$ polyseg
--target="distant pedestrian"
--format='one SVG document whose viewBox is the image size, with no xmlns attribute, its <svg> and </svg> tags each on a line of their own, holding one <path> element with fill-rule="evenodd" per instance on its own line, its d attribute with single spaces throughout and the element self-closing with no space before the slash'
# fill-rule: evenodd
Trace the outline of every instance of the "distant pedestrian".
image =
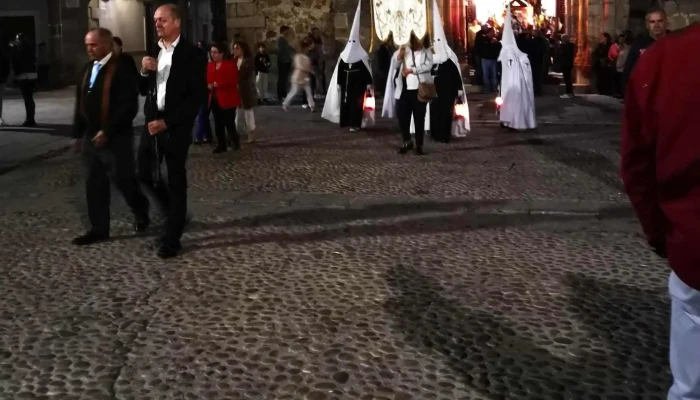
<svg viewBox="0 0 700 400">
<path fill-rule="evenodd" d="M 664 36 L 669 32 L 667 28 L 668 24 L 667 15 L 663 9 L 653 8 L 646 13 L 647 33 L 638 38 L 631 46 L 624 66 L 623 75 L 623 82 L 628 80 L 638 60 L 645 50 L 656 41 Z"/>
<path fill-rule="evenodd" d="M 117 36 L 114 36 L 113 41 L 113 53 L 118 57 L 119 57 L 122 62 L 129 66 L 129 70 L 136 76 L 138 75 L 138 69 L 136 65 L 135 61 L 133 57 L 123 52 L 123 43 L 121 38 Z"/>
<path fill-rule="evenodd" d="M 498 73 L 498 57 L 501 49 L 501 45 L 496 36 L 495 30 L 489 27 L 485 34 L 477 44 L 478 48 L 478 53 L 481 59 L 484 84 L 484 93 L 488 94 L 497 90 L 499 84 Z"/>
<path fill-rule="evenodd" d="M 293 40 L 294 34 L 290 27 L 286 26 L 282 26 L 280 29 L 280 36 L 277 42 L 277 55 L 278 77 L 277 88 L 278 100 L 283 101 L 286 97 L 288 92 L 289 78 L 292 68 L 292 64 L 295 54 L 294 48 L 290 45 L 290 41 Z"/>
<path fill-rule="evenodd" d="M 306 55 L 308 51 L 314 44 L 309 38 L 305 38 L 300 45 L 300 52 L 294 56 L 294 71 L 291 80 L 292 87 L 282 105 L 284 110 L 287 111 L 292 100 L 301 90 L 305 91 L 307 98 L 307 104 L 312 112 L 314 111 L 315 103 L 311 88 L 310 82 L 312 70 L 311 63 L 308 56 Z"/>
<path fill-rule="evenodd" d="M 34 94 L 38 78 L 36 58 L 34 47 L 29 38 L 25 35 L 21 33 L 16 36 L 16 40 L 12 44 L 13 48 L 12 55 L 12 66 L 15 78 L 19 86 L 24 101 L 26 116 L 23 126 L 28 127 L 32 127 L 36 126 L 35 115 L 35 107 Z"/>
<path fill-rule="evenodd" d="M 265 44 L 261 42 L 257 47 L 258 52 L 255 57 L 256 87 L 259 104 L 267 103 L 267 91 L 269 83 L 269 76 L 271 64 L 270 56 L 267 52 Z"/>
<path fill-rule="evenodd" d="M 255 70 L 254 61 L 251 50 L 247 43 L 243 41 L 236 41 L 233 46 L 232 53 L 238 69 L 238 88 L 241 99 L 241 105 L 236 113 L 236 124 L 237 130 L 241 133 L 245 132 L 248 136 L 247 143 L 253 143 L 256 139 L 256 127 L 254 110 L 257 105 L 257 93 L 255 77 Z"/>
<path fill-rule="evenodd" d="M 639 219 L 648 243 L 657 255 L 667 259 L 672 270 L 668 283 L 671 304 L 669 357 L 673 381 L 667 400 L 687 400 L 700 399 L 700 246 L 700 138 L 698 131 L 700 116 L 697 110 L 700 85 L 697 74 L 700 69 L 700 25 L 695 24 L 679 32 L 669 34 L 648 49 L 638 61 L 627 84 L 621 150 L 621 175 L 627 192 Z"/>
<path fill-rule="evenodd" d="M 559 64 L 564 80 L 566 93 L 560 97 L 564 98 L 569 98 L 574 96 L 572 75 L 574 66 L 574 62 L 577 50 L 575 44 L 571 42 L 569 35 L 563 35 L 561 45 L 560 43 L 558 58 Z"/>
<path fill-rule="evenodd" d="M 237 109 L 242 104 L 238 85 L 239 81 L 239 74 L 234 61 L 224 59 L 225 49 L 222 45 L 216 44 L 211 47 L 210 53 L 213 60 L 207 65 L 207 82 L 209 90 L 209 99 L 208 106 L 214 116 L 214 125 L 217 141 L 217 145 L 213 152 L 214 154 L 226 152 L 230 143 L 235 151 L 240 148 L 240 142 L 235 122 Z"/>
<path fill-rule="evenodd" d="M 317 98 L 322 98 L 326 92 L 325 67 L 326 69 L 324 46 L 324 42 L 319 28 L 313 27 L 309 36 L 315 45 L 310 50 L 309 55 L 312 64 L 313 74 L 312 82 L 314 97 Z"/>
<path fill-rule="evenodd" d="M 198 145 L 210 143 L 212 142 L 212 130 L 210 120 L 211 111 L 208 104 L 203 104 L 199 111 L 196 119 L 195 138 L 193 144 Z M 205 41 L 198 41 L 197 46 L 207 64 L 211 61 L 210 47 Z"/>
</svg>

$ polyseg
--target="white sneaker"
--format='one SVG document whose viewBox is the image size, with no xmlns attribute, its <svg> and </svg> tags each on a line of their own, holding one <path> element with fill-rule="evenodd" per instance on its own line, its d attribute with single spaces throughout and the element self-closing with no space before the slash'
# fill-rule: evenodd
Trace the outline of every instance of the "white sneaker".
<svg viewBox="0 0 700 400">
<path fill-rule="evenodd" d="M 288 107 L 285 105 L 283 105 L 282 108 L 285 112 L 288 112 Z"/>
<path fill-rule="evenodd" d="M 1 117 L 0 119 L 0 127 L 4 126 L 6 125 L 3 119 Z"/>
<path fill-rule="evenodd" d="M 356 132 L 359 130 L 356 128 L 350 128 L 349 131 L 352 132 Z"/>
<path fill-rule="evenodd" d="M 301 106 L 304 108 L 305 109 L 309 108 L 308 104 L 305 104 Z"/>
<path fill-rule="evenodd" d="M 567 99 L 573 97 L 569 94 L 564 94 L 560 96 L 560 98 L 565 99 Z"/>
</svg>

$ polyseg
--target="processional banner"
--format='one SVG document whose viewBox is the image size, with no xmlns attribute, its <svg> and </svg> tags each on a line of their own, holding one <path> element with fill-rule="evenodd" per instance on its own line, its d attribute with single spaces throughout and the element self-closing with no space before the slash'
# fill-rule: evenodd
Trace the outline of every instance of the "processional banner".
<svg viewBox="0 0 700 400">
<path fill-rule="evenodd" d="M 392 33 L 394 43 L 398 45 L 403 45 L 409 43 L 412 31 L 420 40 L 425 36 L 429 29 L 429 14 L 426 0 L 372 0 L 373 10 L 373 26 L 377 36 L 380 40 L 385 41 Z"/>
</svg>

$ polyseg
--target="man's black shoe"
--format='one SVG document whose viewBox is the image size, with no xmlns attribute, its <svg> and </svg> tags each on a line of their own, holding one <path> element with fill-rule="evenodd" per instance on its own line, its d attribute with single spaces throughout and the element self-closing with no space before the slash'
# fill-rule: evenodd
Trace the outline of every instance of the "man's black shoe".
<svg viewBox="0 0 700 400">
<path fill-rule="evenodd" d="M 413 142 L 405 142 L 401 148 L 400 148 L 398 153 L 403 155 L 407 153 L 414 148 Z"/>
<path fill-rule="evenodd" d="M 150 219 L 148 218 L 137 218 L 134 223 L 134 228 L 135 232 L 140 233 L 147 231 L 147 230 L 150 225 Z"/>
<path fill-rule="evenodd" d="M 72 240 L 72 244 L 79 246 L 85 246 L 109 240 L 109 235 L 99 234 L 90 231 L 84 235 L 76 238 Z"/>
<path fill-rule="evenodd" d="M 168 244 L 164 243 L 158 248 L 157 252 L 157 256 L 162 259 L 166 259 L 175 257 L 178 255 L 182 248 L 181 244 L 178 242 L 174 244 Z"/>
</svg>

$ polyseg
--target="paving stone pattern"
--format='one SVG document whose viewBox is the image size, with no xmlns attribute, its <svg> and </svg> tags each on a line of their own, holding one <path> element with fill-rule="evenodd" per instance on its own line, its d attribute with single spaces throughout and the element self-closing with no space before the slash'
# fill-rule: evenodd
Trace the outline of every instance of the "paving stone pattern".
<svg viewBox="0 0 700 400">
<path fill-rule="evenodd" d="M 193 148 L 190 165 L 192 221 L 184 238 L 185 252 L 180 258 L 161 262 L 148 247 L 157 232 L 137 237 L 130 232 L 130 215 L 117 195 L 113 201 L 113 241 L 82 250 L 68 243 L 86 227 L 81 165 L 75 155 L 65 155 L 0 176 L 0 293 L 0 399 L 129 399 L 663 399 L 668 385 L 666 267 L 645 247 L 614 177 L 617 157 L 614 131 L 544 128 L 539 134 L 512 134 L 485 127 L 468 140 L 448 146 L 429 144 L 427 157 L 394 155 L 398 139 L 385 125 L 374 132 L 351 134 L 329 128 L 314 117 L 296 112 L 261 120 L 266 131 L 261 142 L 237 152 L 213 157 L 205 147 Z M 554 213 L 557 204 L 610 207 L 607 213 Z M 510 207 L 519 202 L 530 205 L 529 214 Z"/>
</svg>

